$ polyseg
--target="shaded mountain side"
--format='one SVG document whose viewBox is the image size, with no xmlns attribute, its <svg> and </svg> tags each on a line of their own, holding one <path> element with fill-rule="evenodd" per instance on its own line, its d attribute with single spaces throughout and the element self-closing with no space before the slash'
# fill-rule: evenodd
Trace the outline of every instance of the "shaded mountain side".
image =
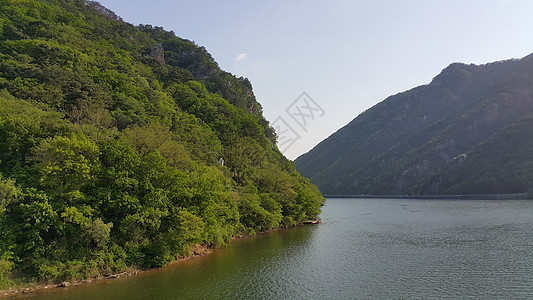
<svg viewBox="0 0 533 300">
<path fill-rule="evenodd" d="M 434 175 L 460 155 L 470 152 L 495 133 L 533 111 L 533 62 L 529 56 L 519 60 L 511 60 L 481 65 L 452 64 L 445 69 L 428 84 L 390 97 L 360 115 L 347 125 L 322 142 L 309 152 L 296 159 L 297 168 L 326 194 L 416 194 L 425 192 L 420 188 L 428 178 Z"/>
<path fill-rule="evenodd" d="M 434 175 L 423 183 L 419 190 L 421 194 L 433 194 L 437 192 L 443 192 L 447 194 L 477 194 L 484 193 L 491 194 L 525 192 L 533 192 L 533 114 L 529 114 L 517 122 L 505 128 L 482 143 L 474 150 L 466 155 L 456 158 L 440 172 Z"/>
</svg>

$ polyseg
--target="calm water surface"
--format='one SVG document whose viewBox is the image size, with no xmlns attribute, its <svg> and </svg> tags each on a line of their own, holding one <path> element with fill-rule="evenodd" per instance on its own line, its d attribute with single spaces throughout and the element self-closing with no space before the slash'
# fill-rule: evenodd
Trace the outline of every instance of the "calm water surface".
<svg viewBox="0 0 533 300">
<path fill-rule="evenodd" d="M 212 299 L 533 299 L 533 201 L 404 200 L 384 199 L 329 199 L 323 210 L 321 225 L 299 227 L 235 241 L 229 246 L 203 258 L 143 274 L 137 277 L 103 281 L 99 283 L 65 289 L 31 297 L 31 299 Z"/>
</svg>

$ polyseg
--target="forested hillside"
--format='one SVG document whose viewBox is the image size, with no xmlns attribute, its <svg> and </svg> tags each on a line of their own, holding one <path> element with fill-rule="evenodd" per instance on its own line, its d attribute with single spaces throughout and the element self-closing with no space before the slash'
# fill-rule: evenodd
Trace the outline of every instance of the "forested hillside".
<svg viewBox="0 0 533 300">
<path fill-rule="evenodd" d="M 250 82 L 221 70 L 206 50 L 161 28 L 148 25 L 132 26 L 95 2 L 78 0 L 2 0 L 0 7 L 0 290 L 17 281 L 54 282 L 81 279 L 120 272 L 129 267 L 147 268 L 163 266 L 179 255 L 186 254 L 192 244 L 205 244 L 215 247 L 229 242 L 234 236 L 290 226 L 318 216 L 323 199 L 317 188 L 296 172 L 294 165 L 278 151 L 274 132 L 262 115 L 261 105 L 255 99 Z"/>
<path fill-rule="evenodd" d="M 363 194 L 386 195 L 411 194 L 472 194 L 525 193 L 533 190 L 533 155 L 530 136 L 533 129 L 531 118 L 533 111 L 533 54 L 519 60 L 510 60 L 480 65 L 452 64 L 445 69 L 428 84 L 390 97 L 361 114 L 351 122 L 295 161 L 299 171 L 310 179 L 326 194 Z"/>
</svg>

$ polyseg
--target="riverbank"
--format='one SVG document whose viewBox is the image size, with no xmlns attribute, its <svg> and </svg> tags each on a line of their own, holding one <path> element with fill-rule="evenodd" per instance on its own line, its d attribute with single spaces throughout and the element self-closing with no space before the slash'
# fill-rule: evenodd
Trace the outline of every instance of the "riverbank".
<svg viewBox="0 0 533 300">
<path fill-rule="evenodd" d="M 120 278 L 124 277 L 133 276 L 143 272 L 150 271 L 148 270 L 143 270 L 133 269 L 121 273 L 108 275 L 109 276 L 102 276 L 90 279 L 69 282 L 65 281 L 58 284 L 48 284 L 44 285 L 40 284 L 32 284 L 10 289 L 0 290 L 0 298 L 4 298 L 15 297 L 19 295 L 26 294 L 34 294 L 40 292 L 50 291 L 59 288 L 64 288 L 84 285 L 90 283 L 104 280 Z"/>
<path fill-rule="evenodd" d="M 40 284 L 34 283 L 22 285 L 21 286 L 3 290 L 0 290 L 0 299 L 17 298 L 22 295 L 42 293 L 57 291 L 61 289 L 97 283 L 103 281 L 139 275 L 148 272 L 162 269 L 163 268 L 173 267 L 187 261 L 202 258 L 214 252 L 216 248 L 203 244 L 196 244 L 189 249 L 189 254 L 177 256 L 176 259 L 170 262 L 165 266 L 161 268 L 148 269 L 144 270 L 135 268 L 130 268 L 124 272 L 120 273 L 83 280 L 68 282 L 64 282 L 57 284 Z M 307 221 L 290 227 L 282 228 L 277 228 L 266 231 L 256 233 L 255 235 L 248 235 L 250 234 L 236 236 L 231 240 L 250 238 L 259 235 L 266 234 L 299 226 L 321 223 L 319 219 L 315 221 Z"/>
<path fill-rule="evenodd" d="M 25 285 L 4 290 L 0 290 L 0 299 L 4 299 L 12 297 L 17 297 L 18 295 L 29 294 L 51 291 L 57 289 L 79 286 L 91 283 L 133 276 L 159 269 L 161 268 L 141 270 L 143 269 L 130 268 L 127 270 L 120 273 L 104 276 L 100 276 L 95 278 L 69 282 L 65 281 L 58 284 L 25 284 Z M 189 255 L 176 256 L 176 260 L 172 261 L 163 268 L 181 263 L 182 262 L 200 258 L 212 253 L 215 249 L 206 245 L 196 244 L 189 249 Z"/>
</svg>

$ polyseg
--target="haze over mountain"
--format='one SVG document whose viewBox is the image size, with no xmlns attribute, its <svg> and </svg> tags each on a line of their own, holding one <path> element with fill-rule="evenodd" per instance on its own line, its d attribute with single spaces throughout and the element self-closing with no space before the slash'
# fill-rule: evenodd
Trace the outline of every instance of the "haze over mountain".
<svg viewBox="0 0 533 300">
<path fill-rule="evenodd" d="M 479 65 L 454 63 L 447 67 L 428 84 L 391 96 L 361 114 L 348 124 L 320 143 L 310 151 L 296 159 L 297 169 L 319 187 L 324 194 L 465 194 L 520 193 L 530 191 L 533 185 L 533 54 L 518 60 L 508 60 Z"/>
</svg>

